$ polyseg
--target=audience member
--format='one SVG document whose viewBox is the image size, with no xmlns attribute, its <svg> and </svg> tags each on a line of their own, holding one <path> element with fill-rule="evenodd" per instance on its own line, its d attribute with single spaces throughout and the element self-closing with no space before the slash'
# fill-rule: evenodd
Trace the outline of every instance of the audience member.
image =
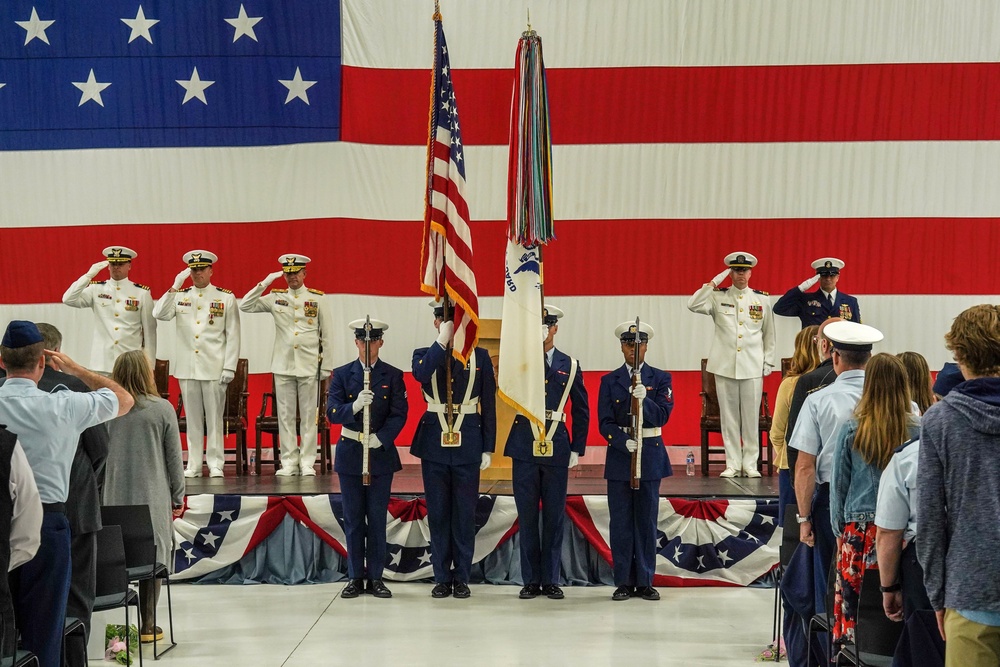
<svg viewBox="0 0 1000 667">
<path fill-rule="evenodd" d="M 115 361 L 111 377 L 134 398 L 135 406 L 128 414 L 109 423 L 111 442 L 103 499 L 105 505 L 148 505 L 152 519 L 157 562 L 170 564 L 173 532 L 172 519 L 183 507 L 185 484 L 180 440 L 176 415 L 169 402 L 159 397 L 148 360 L 140 349 L 121 354 Z M 160 580 L 140 581 L 140 640 L 145 643 L 163 639 L 162 629 L 154 626 L 154 613 L 160 590 Z"/>
<path fill-rule="evenodd" d="M 786 429 L 793 391 L 801 376 L 820 366 L 819 352 L 815 343 L 819 325 L 810 325 L 800 330 L 795 338 L 793 354 L 788 372 L 780 383 L 776 398 L 769 438 L 774 451 L 774 462 L 779 472 L 779 525 L 783 524 L 785 506 L 796 503 L 788 464 L 786 438 Z"/>
<path fill-rule="evenodd" d="M 32 470 L 43 506 L 43 517 L 40 546 L 35 557 L 16 571 L 13 578 L 15 611 L 25 648 L 36 654 L 42 667 L 59 667 L 65 615 L 71 575 L 70 528 L 66 512 L 70 471 L 82 430 L 129 412 L 133 399 L 116 383 L 87 370 L 62 353 L 45 350 L 42 336 L 33 322 L 11 321 L 0 343 L 0 361 L 9 376 L 0 389 L 0 422 L 17 434 Z M 46 366 L 46 354 L 50 355 L 56 368 L 79 378 L 96 390 L 86 393 L 63 391 L 48 394 L 37 387 Z"/>
<path fill-rule="evenodd" d="M 872 357 L 865 366 L 864 384 L 861 398 L 854 412 L 854 417 L 841 430 L 834 453 L 830 499 L 830 520 L 838 545 L 837 573 L 835 592 L 833 638 L 836 643 L 853 642 L 861 583 L 865 570 L 872 568 L 876 563 L 875 542 L 876 528 L 874 522 L 879 481 L 895 449 L 905 442 L 919 435 L 919 418 L 912 413 L 907 386 L 907 371 L 901 360 L 891 354 L 881 353 Z"/>
<path fill-rule="evenodd" d="M 933 390 L 935 397 L 939 400 L 949 393 L 953 388 L 965 380 L 957 364 L 953 362 L 947 362 L 938 373 L 933 386 Z"/>
<path fill-rule="evenodd" d="M 936 611 L 940 633 L 946 641 L 946 665 L 969 667 L 1000 664 L 1000 536 L 1000 414 L 1000 305 L 977 305 L 966 310 L 955 319 L 945 341 L 966 379 L 929 410 L 922 425 L 918 467 L 917 512 L 921 525 L 917 548 L 931 605 Z"/>
<path fill-rule="evenodd" d="M 917 352 L 907 351 L 896 355 L 903 364 L 907 375 L 907 383 L 909 388 L 910 398 L 917 406 L 921 415 L 934 403 L 936 399 L 932 390 L 932 380 L 928 364 L 925 358 Z"/>
</svg>

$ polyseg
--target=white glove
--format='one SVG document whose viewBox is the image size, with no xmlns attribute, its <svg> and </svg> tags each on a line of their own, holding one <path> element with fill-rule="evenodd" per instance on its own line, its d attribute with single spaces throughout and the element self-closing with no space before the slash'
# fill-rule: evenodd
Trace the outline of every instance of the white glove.
<svg viewBox="0 0 1000 667">
<path fill-rule="evenodd" d="M 353 411 L 355 414 L 361 411 L 366 406 L 371 405 L 374 399 L 374 392 L 370 390 L 362 390 L 354 402 L 352 406 Z"/>
<path fill-rule="evenodd" d="M 575 452 L 571 452 L 570 454 L 568 466 L 571 469 L 575 467 L 579 464 L 579 454 Z"/>
<path fill-rule="evenodd" d="M 454 323 L 451 321 L 443 321 L 439 326 L 439 333 L 436 341 L 443 347 L 447 347 L 452 338 L 454 329 Z"/>
<path fill-rule="evenodd" d="M 802 292 L 806 292 L 815 285 L 816 285 L 819 280 L 820 276 L 817 274 L 815 274 L 809 278 L 798 285 L 798 289 Z"/>
<path fill-rule="evenodd" d="M 381 448 L 382 444 L 378 437 L 376 433 L 370 433 L 367 440 L 365 444 L 369 449 L 374 449 Z"/>
<path fill-rule="evenodd" d="M 711 282 L 716 287 L 720 287 L 730 274 L 730 269 L 726 269 L 718 274 Z"/>
<path fill-rule="evenodd" d="M 764 364 L 762 373 L 763 377 L 767 377 L 773 370 L 773 367 Z"/>
<path fill-rule="evenodd" d="M 647 395 L 647 391 L 645 386 L 640 383 L 635 386 L 632 390 L 631 395 L 635 398 L 640 400 L 644 400 Z"/>
<path fill-rule="evenodd" d="M 234 378 L 234 372 L 229 370 L 223 370 L 220 379 L 220 385 L 224 386 L 229 384 Z"/>
<path fill-rule="evenodd" d="M 492 453 L 483 453 L 481 459 L 480 470 L 485 470 L 490 467 L 492 458 Z"/>
<path fill-rule="evenodd" d="M 332 372 L 329 370 L 321 370 L 320 373 L 319 377 L 320 381 L 324 381 L 328 379 L 331 375 Z"/>
<path fill-rule="evenodd" d="M 627 439 L 625 445 L 627 450 L 631 453 L 637 451 L 638 447 L 638 442 L 633 439 Z"/>
<path fill-rule="evenodd" d="M 88 277 L 93 278 L 105 268 L 109 266 L 109 262 L 105 260 L 100 262 L 94 263 L 90 268 L 86 274 Z"/>
<path fill-rule="evenodd" d="M 190 266 L 178 273 L 173 282 L 172 289 L 179 290 L 188 277 L 191 275 L 191 271 Z"/>
<path fill-rule="evenodd" d="M 542 339 L 543 341 L 547 339 L 549 330 L 549 326 L 544 324 L 542 326 Z"/>
<path fill-rule="evenodd" d="M 276 271 L 268 275 L 261 283 L 265 287 L 269 285 L 283 275 L 283 271 Z"/>
</svg>

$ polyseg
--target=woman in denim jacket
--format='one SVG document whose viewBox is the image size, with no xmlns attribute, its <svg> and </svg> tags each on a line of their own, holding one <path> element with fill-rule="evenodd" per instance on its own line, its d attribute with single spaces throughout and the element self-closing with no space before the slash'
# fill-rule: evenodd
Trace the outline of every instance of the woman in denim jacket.
<svg viewBox="0 0 1000 667">
<path fill-rule="evenodd" d="M 878 487 L 881 476 L 895 449 L 908 440 L 919 436 L 919 422 L 910 400 L 906 370 L 902 362 L 893 355 L 882 353 L 873 356 L 866 365 L 864 389 L 853 419 L 842 428 L 835 451 L 830 497 L 831 524 L 838 539 L 838 552 L 833 635 L 836 642 L 853 641 L 860 586 L 865 569 L 870 569 L 876 565 L 875 541 L 876 527 L 874 522 Z"/>
</svg>

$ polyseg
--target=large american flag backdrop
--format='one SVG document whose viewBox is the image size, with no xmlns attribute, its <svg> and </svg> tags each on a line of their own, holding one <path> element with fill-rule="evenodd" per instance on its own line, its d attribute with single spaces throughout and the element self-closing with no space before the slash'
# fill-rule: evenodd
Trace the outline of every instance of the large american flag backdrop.
<svg viewBox="0 0 1000 667">
<path fill-rule="evenodd" d="M 657 329 L 648 361 L 674 372 L 677 409 L 667 429 L 667 442 L 697 442 L 698 361 L 708 353 L 712 322 L 686 311 L 686 298 L 720 270 L 723 255 L 745 249 L 761 258 L 750 284 L 776 295 L 807 278 L 811 259 L 832 254 L 848 262 L 839 287 L 860 297 L 865 321 L 885 331 L 884 351 L 918 350 L 936 367 L 946 360 L 941 337 L 953 316 L 970 304 L 996 299 L 1000 160 L 1000 17 L 992 0 L 860 2 L 680 0 L 610 3 L 599 0 L 514 0 L 502 3 L 443 3 L 455 93 L 460 101 L 481 317 L 500 317 L 504 259 L 507 151 L 513 56 L 530 5 L 532 26 L 545 38 L 553 143 L 554 210 L 560 236 L 546 254 L 546 297 L 567 312 L 556 343 L 581 360 L 596 400 L 597 376 L 623 362 L 610 333 L 617 323 L 640 315 Z M 60 305 L 60 294 L 111 244 L 125 244 L 140 252 L 131 276 L 159 297 L 169 286 L 184 251 L 201 247 L 220 255 L 214 282 L 241 295 L 273 269 L 278 253 L 299 252 L 312 256 L 308 284 L 326 291 L 339 323 L 369 314 L 391 323 L 382 357 L 406 370 L 413 347 L 428 345 L 435 335 L 418 279 L 433 30 L 432 3 L 409 0 L 108 0 L 97 4 L 50 0 L 11 0 L 0 5 L 0 228 L 5 270 L 0 317 L 50 321 L 67 332 L 66 351 L 86 360 L 93 315 Z M 273 328 L 266 315 L 244 315 L 244 345 L 258 393 L 266 385 Z M 778 318 L 778 353 L 788 357 L 798 321 Z M 346 328 L 332 353 L 344 364 L 355 352 Z M 173 355 L 173 326 L 161 326 L 159 357 Z"/>
</svg>

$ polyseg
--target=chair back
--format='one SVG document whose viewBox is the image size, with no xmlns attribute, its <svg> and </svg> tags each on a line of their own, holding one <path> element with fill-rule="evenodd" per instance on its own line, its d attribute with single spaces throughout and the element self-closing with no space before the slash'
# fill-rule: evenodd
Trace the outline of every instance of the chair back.
<svg viewBox="0 0 1000 667">
<path fill-rule="evenodd" d="M 780 364 L 781 377 L 783 378 L 786 377 L 790 369 L 792 361 L 791 357 L 786 358 L 782 358 Z"/>
<path fill-rule="evenodd" d="M 881 656 L 893 656 L 903 630 L 903 623 L 892 621 L 884 614 L 883 599 L 880 587 L 879 571 L 874 569 L 865 570 L 860 591 L 858 612 L 855 630 L 855 644 L 859 654 L 873 654 Z"/>
<path fill-rule="evenodd" d="M 246 407 L 248 396 L 248 360 L 244 358 L 239 358 L 237 364 L 234 377 L 227 387 L 226 400 L 224 408 L 224 416 L 228 420 L 246 421 Z"/>
<path fill-rule="evenodd" d="M 800 541 L 799 537 L 800 533 L 798 523 L 796 519 L 798 508 L 796 504 L 790 504 L 785 507 L 784 511 L 782 541 L 779 548 L 779 561 L 783 569 L 787 567 Z"/>
<path fill-rule="evenodd" d="M 169 360 L 156 359 L 154 366 L 154 382 L 159 396 L 165 400 L 169 400 Z"/>
<path fill-rule="evenodd" d="M 126 559 L 121 527 L 116 525 L 106 525 L 97 533 L 96 572 L 96 597 L 125 594 L 128 589 L 128 580 L 126 566 Z"/>
<path fill-rule="evenodd" d="M 707 371 L 707 359 L 701 359 L 701 372 L 702 388 L 701 392 L 702 402 L 702 411 L 701 418 L 703 423 L 709 420 L 720 421 L 720 410 L 717 390 L 716 386 L 715 375 Z"/>
<path fill-rule="evenodd" d="M 145 505 L 125 505 L 121 506 L 105 506 L 101 508 L 102 523 L 106 526 L 115 526 L 119 528 L 123 544 L 126 568 L 138 568 L 154 566 L 156 562 L 156 551 L 154 534 L 149 507 Z"/>
</svg>

